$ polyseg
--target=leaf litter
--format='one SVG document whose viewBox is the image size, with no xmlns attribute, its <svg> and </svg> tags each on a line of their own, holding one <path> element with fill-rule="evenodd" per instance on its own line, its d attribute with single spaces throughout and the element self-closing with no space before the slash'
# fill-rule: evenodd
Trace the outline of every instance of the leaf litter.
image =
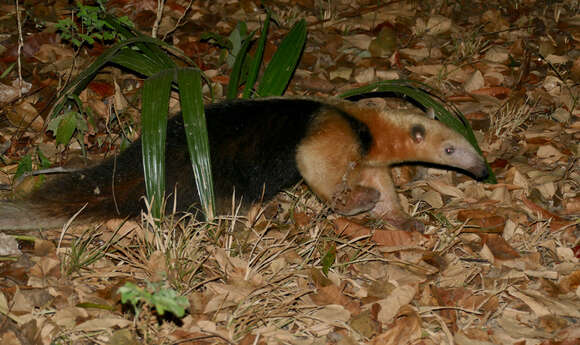
<svg viewBox="0 0 580 345">
<path fill-rule="evenodd" d="M 575 0 L 550 3 L 538 1 L 503 2 L 323 1 L 268 2 L 277 26 L 273 24 L 264 56 L 269 60 L 276 45 L 295 21 L 305 17 L 308 24 L 308 43 L 287 94 L 327 97 L 381 79 L 411 78 L 434 87 L 471 121 L 481 146 L 499 181 L 496 185 L 478 183 L 458 173 L 433 168 L 399 167 L 394 169 L 402 203 L 409 213 L 427 223 L 425 235 L 397 230 L 375 231 L 370 220 L 351 220 L 329 213 L 303 185 L 280 194 L 273 212 L 246 228 L 244 215 L 233 214 L 204 224 L 189 216 L 169 216 L 159 225 L 146 214 L 140 220 L 112 220 L 92 227 L 80 226 L 0 238 L 0 344 L 360 344 L 575 344 L 580 342 L 579 144 L 580 8 Z M 92 111 L 81 136 L 67 146 L 59 145 L 46 115 L 53 95 L 104 49 L 100 43 L 76 51 L 53 32 L 56 21 L 71 12 L 68 2 L 56 1 L 53 7 L 29 3 L 20 6 L 24 36 L 22 52 L 18 55 L 15 2 L 4 2 L 0 7 L 0 71 L 0 112 L 1 184 L 10 185 L 21 158 L 40 151 L 57 166 L 77 160 L 98 161 L 137 137 L 140 79 L 111 67 L 103 70 L 79 98 Z M 241 20 L 251 30 L 258 29 L 265 17 L 258 1 L 166 2 L 156 32 L 197 62 L 211 79 L 216 97 L 223 97 L 229 70 L 222 48 L 200 39 L 207 31 L 228 37 Z M 117 290 L 127 282 L 145 285 L 148 281 L 175 290 L 190 302 L 185 318 L 162 318 L 148 305 L 139 318 L 121 303 Z M 154 2 L 114 1 L 105 5 L 113 14 L 126 15 L 143 32 L 151 33 L 158 9 Z M 410 107 L 399 101 L 387 100 L 387 107 Z M 22 83 L 14 65 L 20 55 Z M 25 191 L 38 181 L 33 179 L 18 190 Z"/>
</svg>

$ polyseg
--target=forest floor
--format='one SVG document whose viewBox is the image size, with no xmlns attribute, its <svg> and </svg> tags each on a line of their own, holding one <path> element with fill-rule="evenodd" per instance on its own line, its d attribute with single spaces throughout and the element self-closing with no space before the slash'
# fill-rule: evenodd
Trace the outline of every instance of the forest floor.
<svg viewBox="0 0 580 345">
<path fill-rule="evenodd" d="M 210 223 L 198 222 L 191 216 L 167 216 L 159 226 L 147 215 L 126 221 L 114 219 L 91 225 L 32 232 L 0 232 L 0 344 L 460 344 L 580 344 L 580 144 L 580 6 L 577 0 L 461 1 L 282 0 L 265 2 L 273 17 L 264 58 L 268 61 L 281 40 L 297 20 L 306 19 L 308 34 L 304 53 L 286 94 L 326 98 L 379 80 L 412 79 L 430 86 L 469 119 L 486 158 L 497 177 L 497 184 L 481 183 L 454 171 L 400 166 L 394 171 L 401 202 L 409 213 L 426 224 L 425 233 L 372 229 L 330 212 L 303 184 L 279 194 L 278 213 L 247 227 L 231 225 L 233 216 L 222 217 Z M 1 0 L 0 15 L 0 182 L 6 195 L 29 188 L 40 178 L 14 179 L 19 167 L 72 166 L 99 161 L 139 136 L 140 77 L 112 67 L 104 68 L 77 99 L 92 119 L 79 117 L 73 140 L 63 145 L 48 114 L 58 91 L 108 47 L 101 41 L 76 47 L 56 25 L 84 6 L 61 0 L 27 0 L 17 7 L 14 1 Z M 215 97 L 222 100 L 233 63 L 223 42 L 239 43 L 239 21 L 250 31 L 260 29 L 266 15 L 258 0 L 166 1 L 160 13 L 157 0 L 113 0 L 104 5 L 112 15 L 127 16 L 139 31 L 164 39 L 198 64 L 211 81 Z M 118 289 L 129 282 L 146 289 L 137 311 L 122 301 Z M 384 100 L 386 107 L 413 107 L 399 100 Z M 162 311 L 187 305 L 184 316 Z"/>
</svg>

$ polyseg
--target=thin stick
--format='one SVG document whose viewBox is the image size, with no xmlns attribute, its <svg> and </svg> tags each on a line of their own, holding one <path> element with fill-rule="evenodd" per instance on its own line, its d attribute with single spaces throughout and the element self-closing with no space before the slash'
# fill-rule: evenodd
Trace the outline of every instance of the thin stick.
<svg viewBox="0 0 580 345">
<path fill-rule="evenodd" d="M 165 0 L 157 0 L 157 8 L 156 19 L 153 26 L 152 31 L 152 37 L 157 39 L 157 35 L 159 27 L 162 17 Z"/>
<path fill-rule="evenodd" d="M 17 25 L 18 29 L 18 50 L 17 55 L 18 77 L 18 90 L 19 98 L 22 98 L 22 86 L 23 82 L 22 75 L 22 70 L 21 55 L 23 47 L 22 22 L 21 22 L 19 4 L 19 0 L 15 0 L 16 4 Z"/>
</svg>

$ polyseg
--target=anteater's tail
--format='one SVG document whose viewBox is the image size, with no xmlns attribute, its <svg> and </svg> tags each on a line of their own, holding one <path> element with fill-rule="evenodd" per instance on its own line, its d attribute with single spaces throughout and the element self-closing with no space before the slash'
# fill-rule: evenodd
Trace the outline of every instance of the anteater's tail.
<svg viewBox="0 0 580 345">
<path fill-rule="evenodd" d="M 4 200 L 0 202 L 0 230 L 14 230 L 33 229 L 56 228 L 64 225 L 73 214 L 60 214 L 46 205 L 36 204 L 29 201 L 18 200 L 14 201 Z"/>
<path fill-rule="evenodd" d="M 54 228 L 62 226 L 73 216 L 82 209 L 75 219 L 81 222 L 87 222 L 114 217 L 125 217 L 137 214 L 141 208 L 140 197 L 145 194 L 142 166 L 140 162 L 140 146 L 134 145 L 119 156 L 108 160 L 94 167 L 52 177 L 38 189 L 21 198 L 0 201 L 0 230 L 17 229 L 33 229 Z"/>
</svg>

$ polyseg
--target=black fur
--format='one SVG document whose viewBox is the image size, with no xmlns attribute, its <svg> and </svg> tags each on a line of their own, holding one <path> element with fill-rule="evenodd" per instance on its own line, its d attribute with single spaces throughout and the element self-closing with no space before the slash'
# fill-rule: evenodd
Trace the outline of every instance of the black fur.
<svg viewBox="0 0 580 345">
<path fill-rule="evenodd" d="M 370 150 L 373 139 L 369 129 L 367 125 L 359 120 L 353 117 L 349 114 L 343 111 L 336 109 L 339 113 L 349 124 L 358 140 L 358 143 L 360 147 L 362 156 L 366 155 Z"/>
</svg>

